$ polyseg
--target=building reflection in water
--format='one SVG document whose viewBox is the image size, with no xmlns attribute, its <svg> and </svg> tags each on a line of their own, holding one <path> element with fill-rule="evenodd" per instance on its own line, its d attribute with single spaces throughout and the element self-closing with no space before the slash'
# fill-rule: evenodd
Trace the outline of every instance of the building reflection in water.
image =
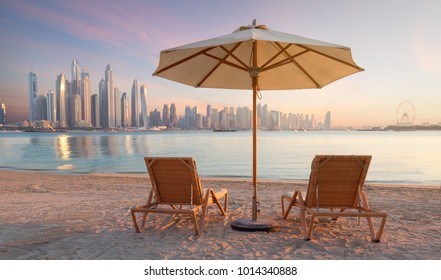
<svg viewBox="0 0 441 280">
<path fill-rule="evenodd" d="M 60 135 L 56 138 L 55 145 L 56 143 L 56 147 L 57 157 L 62 159 L 63 160 L 69 160 L 71 157 L 71 147 L 69 141 L 69 137 L 66 135 Z"/>
</svg>

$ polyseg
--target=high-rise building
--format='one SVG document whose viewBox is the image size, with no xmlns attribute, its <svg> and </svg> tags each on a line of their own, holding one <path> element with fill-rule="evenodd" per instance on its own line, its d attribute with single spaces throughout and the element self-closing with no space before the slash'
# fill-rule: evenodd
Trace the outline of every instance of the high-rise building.
<svg viewBox="0 0 441 280">
<path fill-rule="evenodd" d="M 69 117 L 70 115 L 69 122 L 69 126 L 73 128 L 74 127 L 78 127 L 78 125 L 81 121 L 81 116 L 82 112 L 81 107 L 81 98 L 80 94 L 71 94 L 69 99 L 70 101 L 70 108 Z"/>
<path fill-rule="evenodd" d="M 150 127 L 156 127 L 160 126 L 161 122 L 161 116 L 160 112 L 156 109 L 155 110 L 150 112 Z"/>
<path fill-rule="evenodd" d="M 178 120 L 177 113 L 176 105 L 173 102 L 170 107 L 170 127 L 174 128 L 177 127 Z"/>
<path fill-rule="evenodd" d="M 99 98 L 97 94 L 93 94 L 91 97 L 91 122 L 93 127 L 100 127 L 100 113 L 99 106 L 100 102 Z"/>
<path fill-rule="evenodd" d="M 65 76 L 62 72 L 61 74 L 57 76 L 56 85 L 56 114 L 57 118 L 56 118 L 59 123 L 59 127 L 63 127 L 61 128 L 67 127 L 67 110 L 68 106 L 67 101 L 67 97 L 66 95 L 67 89 Z"/>
<path fill-rule="evenodd" d="M 122 127 L 122 120 L 121 122 L 122 116 L 122 111 L 121 96 L 121 92 L 116 86 L 114 89 L 114 94 L 115 102 L 114 100 L 115 106 L 115 126 L 118 127 Z"/>
<path fill-rule="evenodd" d="M 90 105 L 91 99 L 90 80 L 90 76 L 88 72 L 88 68 L 84 66 L 82 74 L 81 75 L 81 100 L 82 116 L 82 120 L 83 120 L 90 123 L 91 121 L 91 103 Z"/>
<path fill-rule="evenodd" d="M 114 90 L 114 86 L 113 73 L 111 65 L 107 65 L 105 72 L 105 78 L 101 80 L 100 85 L 100 110 L 101 114 L 100 119 L 101 127 L 106 128 L 115 128 L 115 105 Z"/>
<path fill-rule="evenodd" d="M 331 129 L 331 112 L 329 111 L 327 111 L 325 117 L 325 121 L 324 128 L 328 130 Z"/>
<path fill-rule="evenodd" d="M 39 95 L 36 100 L 35 105 L 36 116 L 35 117 L 37 121 L 43 120 L 47 120 L 47 101 L 46 96 L 42 95 Z"/>
<path fill-rule="evenodd" d="M 130 124 L 129 103 L 128 99 L 127 94 L 125 91 L 122 95 L 121 100 L 121 126 L 125 128 L 128 127 L 129 127 Z"/>
<path fill-rule="evenodd" d="M 107 118 L 104 107 L 108 105 L 105 104 L 107 103 L 106 96 L 105 92 L 106 88 L 104 79 L 102 78 L 99 83 L 99 121 L 100 127 L 106 127 L 105 124 L 106 126 L 104 119 L 108 119 Z"/>
<path fill-rule="evenodd" d="M 140 91 L 141 103 L 141 109 L 143 126 L 146 127 L 148 126 L 148 122 L 147 107 L 147 85 L 143 84 L 141 87 Z"/>
<path fill-rule="evenodd" d="M 108 101 L 107 106 L 107 110 L 106 110 L 108 118 L 108 123 L 107 127 L 112 128 L 116 127 L 115 124 L 115 105 L 114 90 L 114 86 L 113 71 L 111 65 L 107 65 L 105 73 L 106 90 L 107 100 Z"/>
<path fill-rule="evenodd" d="M 4 103 L 0 103 L 0 123 L 1 125 L 5 125 L 6 123 L 6 104 Z"/>
<path fill-rule="evenodd" d="M 46 95 L 47 105 L 47 120 L 50 122 L 56 122 L 57 118 L 56 117 L 57 108 L 56 103 L 56 96 L 54 92 L 55 91 L 49 90 Z"/>
<path fill-rule="evenodd" d="M 162 117 L 163 125 L 164 125 L 168 127 L 170 127 L 170 114 L 168 104 L 164 104 L 163 109 L 163 113 Z"/>
<path fill-rule="evenodd" d="M 71 94 L 80 94 L 81 88 L 80 71 L 80 67 L 77 62 L 76 58 L 74 58 L 71 68 L 72 72 L 71 87 Z"/>
<path fill-rule="evenodd" d="M 31 122 L 36 120 L 36 111 L 35 104 L 37 96 L 38 91 L 37 76 L 34 72 L 30 72 L 28 78 L 28 84 L 29 104 L 29 119 Z"/>
<path fill-rule="evenodd" d="M 131 126 L 134 127 L 138 127 L 140 126 L 139 122 L 140 108 L 140 102 L 139 91 L 138 82 L 136 78 L 133 82 L 132 88 L 131 99 Z"/>
</svg>

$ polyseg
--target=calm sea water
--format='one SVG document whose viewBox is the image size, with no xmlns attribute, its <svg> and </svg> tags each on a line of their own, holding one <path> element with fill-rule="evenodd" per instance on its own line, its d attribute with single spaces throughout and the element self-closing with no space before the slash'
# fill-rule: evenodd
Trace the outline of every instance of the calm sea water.
<svg viewBox="0 0 441 280">
<path fill-rule="evenodd" d="M 0 132 L 0 169 L 35 170 L 68 173 L 146 173 L 143 156 L 184 156 L 193 157 L 196 161 L 201 176 L 252 177 L 252 131 L 221 133 L 206 131 L 183 132 L 97 132 L 39 133 L 11 132 Z M 301 131 L 297 132 L 258 132 L 258 178 L 273 179 L 308 179 L 311 161 L 315 154 L 368 154 L 373 156 L 367 181 L 431 184 L 440 186 L 441 180 L 441 131 L 423 131 L 401 132 L 383 131 L 379 132 L 369 131 Z"/>
</svg>

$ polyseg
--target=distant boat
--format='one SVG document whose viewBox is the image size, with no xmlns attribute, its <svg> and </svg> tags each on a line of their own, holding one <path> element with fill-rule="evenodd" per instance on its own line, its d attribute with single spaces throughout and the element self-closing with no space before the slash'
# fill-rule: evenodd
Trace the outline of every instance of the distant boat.
<svg viewBox="0 0 441 280">
<path fill-rule="evenodd" d="M 214 129 L 213 132 L 235 132 L 238 130 L 232 129 Z"/>
</svg>

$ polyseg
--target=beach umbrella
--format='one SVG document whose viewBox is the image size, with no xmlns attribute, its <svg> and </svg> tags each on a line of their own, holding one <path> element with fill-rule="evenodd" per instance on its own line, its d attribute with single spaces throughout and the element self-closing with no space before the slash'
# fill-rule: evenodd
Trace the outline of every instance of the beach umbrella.
<svg viewBox="0 0 441 280">
<path fill-rule="evenodd" d="M 153 75 L 198 88 L 214 88 L 248 90 L 252 90 L 253 106 L 252 114 L 253 130 L 253 170 L 252 219 L 240 219 L 233 222 L 232 227 L 239 230 L 264 230 L 269 231 L 277 228 L 277 224 L 270 220 L 258 219 L 257 170 L 257 115 L 256 108 L 258 96 L 261 90 L 286 90 L 316 88 L 320 88 L 336 80 L 363 70 L 353 61 L 350 48 L 325 42 L 285 33 L 271 30 L 264 25 L 258 25 L 255 19 L 251 25 L 241 27 L 230 34 L 177 47 L 161 51 L 159 64 Z"/>
</svg>

